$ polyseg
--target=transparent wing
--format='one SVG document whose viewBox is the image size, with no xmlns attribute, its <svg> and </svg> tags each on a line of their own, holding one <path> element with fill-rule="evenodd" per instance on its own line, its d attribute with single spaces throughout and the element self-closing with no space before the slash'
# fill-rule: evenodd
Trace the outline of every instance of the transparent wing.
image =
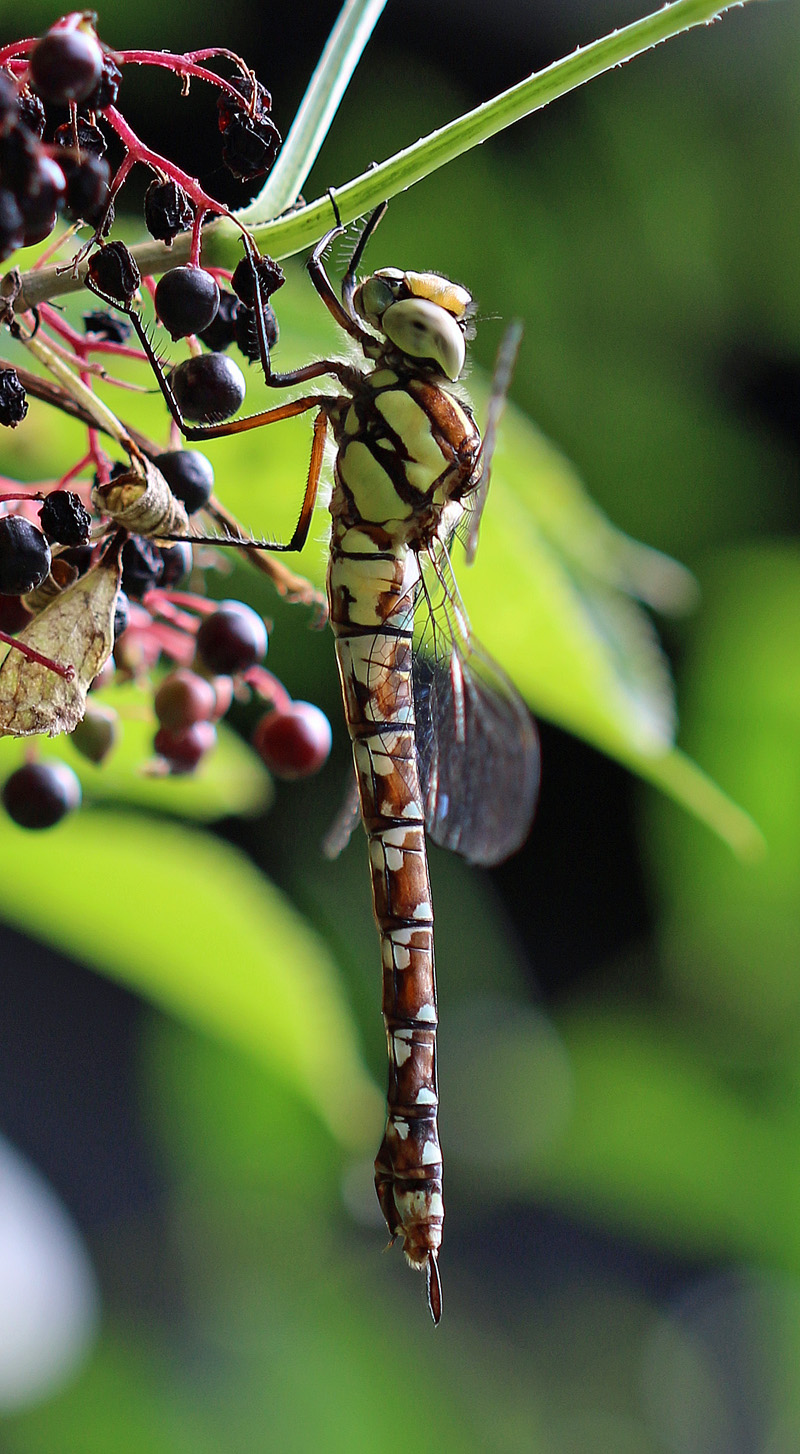
<svg viewBox="0 0 800 1454">
<path fill-rule="evenodd" d="M 539 787 L 539 749 L 536 729 L 527 707 L 499 666 L 470 636 L 467 621 L 453 578 L 446 546 L 439 541 L 425 565 L 417 607 L 417 639 L 413 665 L 417 750 L 428 831 L 434 841 L 477 864 L 497 864 L 515 852 L 525 841 L 534 813 Z"/>
</svg>

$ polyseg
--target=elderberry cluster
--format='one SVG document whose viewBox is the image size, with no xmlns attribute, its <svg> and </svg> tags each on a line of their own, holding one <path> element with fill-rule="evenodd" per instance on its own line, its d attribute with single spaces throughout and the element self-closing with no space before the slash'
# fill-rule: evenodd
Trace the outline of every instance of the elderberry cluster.
<svg viewBox="0 0 800 1454">
<path fill-rule="evenodd" d="M 112 52 L 96 37 L 94 16 L 84 11 L 64 17 L 39 40 L 5 48 L 0 57 L 0 262 L 17 249 L 48 238 L 60 217 L 92 227 L 88 274 L 93 291 L 131 316 L 96 307 L 84 314 L 82 334 L 48 302 L 10 322 L 17 337 L 52 337 L 62 356 L 72 350 L 76 374 L 92 389 L 93 354 L 101 355 L 104 374 L 117 356 L 157 363 L 137 310 L 146 287 L 152 295 L 155 318 L 172 340 L 189 340 L 190 356 L 171 370 L 168 387 L 185 419 L 199 424 L 228 418 L 239 410 L 246 394 L 243 373 L 225 352 L 234 345 L 247 361 L 268 360 L 279 330 L 269 299 L 285 280 L 281 268 L 246 241 L 246 260 L 232 273 L 199 265 L 203 221 L 226 212 L 199 184 L 141 142 L 116 106 L 126 63 L 149 64 L 216 86 L 223 161 L 245 182 L 268 171 L 281 141 L 271 117 L 271 96 L 242 62 L 212 49 L 183 57 L 159 52 Z M 318 771 L 330 754 L 331 726 L 317 707 L 293 700 L 264 664 L 269 638 L 263 619 L 241 601 L 212 602 L 205 577 L 222 559 L 217 549 L 194 550 L 190 539 L 175 538 L 202 519 L 196 534 L 240 535 L 242 530 L 214 498 L 214 472 L 200 451 L 143 443 L 127 461 L 110 459 L 85 404 L 77 406 L 64 385 L 43 392 L 33 374 L 23 374 L 28 389 L 89 423 L 88 453 L 58 481 L 0 491 L 0 644 L 64 676 L 73 666 L 42 655 L 35 632 L 42 611 L 59 612 L 60 593 L 80 585 L 110 552 L 122 569 L 113 622 L 114 649 L 92 686 L 133 678 L 151 686 L 155 719 L 153 771 L 181 774 L 195 771 L 215 746 L 217 726 L 235 700 L 256 699 L 267 708 L 256 725 L 252 746 L 274 774 L 292 780 Z M 114 219 L 113 200 L 134 163 L 144 163 L 154 176 L 145 195 L 144 222 L 152 238 L 171 246 L 180 232 L 191 232 L 190 261 L 144 281 L 127 246 L 107 239 Z M 27 828 L 48 828 L 80 805 L 81 791 L 77 776 L 64 762 L 29 760 L 6 780 L 1 799 L 13 821 Z M 78 753 L 99 766 L 113 749 L 121 731 L 117 713 L 90 690 L 83 718 L 70 734 Z M 0 364 L 0 425 L 17 428 L 28 412 L 26 389 L 16 369 Z M 152 479 L 164 496 L 154 518 L 129 519 L 114 493 Z M 205 61 L 220 54 L 239 68 L 229 81 L 208 70 Z M 110 133 L 123 145 L 124 161 L 113 175 L 106 156 Z"/>
</svg>

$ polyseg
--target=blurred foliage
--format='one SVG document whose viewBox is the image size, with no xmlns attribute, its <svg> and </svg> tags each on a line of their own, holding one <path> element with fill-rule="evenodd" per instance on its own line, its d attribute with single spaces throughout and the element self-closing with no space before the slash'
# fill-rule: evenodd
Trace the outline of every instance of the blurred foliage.
<svg viewBox="0 0 800 1454">
<path fill-rule="evenodd" d="M 319 860 L 315 846 L 336 806 L 345 742 L 319 784 L 279 791 L 272 814 L 252 830 L 253 850 L 273 868 L 279 889 L 223 842 L 130 809 L 164 809 L 167 789 L 187 818 L 245 811 L 271 791 L 244 747 L 231 740 L 197 783 L 140 780 L 130 769 L 146 735 L 136 702 L 110 782 L 126 813 L 101 805 L 88 768 L 85 789 L 98 805 L 45 840 L 1 824 L 3 915 L 131 983 L 187 1024 L 151 1015 L 142 1024 L 141 1107 L 167 1182 L 167 1237 L 175 1284 L 145 1317 L 124 1278 L 109 1279 L 111 1309 L 96 1355 L 73 1386 L 46 1405 L 4 1420 L 1 1442 L 14 1454 L 124 1451 L 365 1449 L 408 1427 L 418 1448 L 630 1454 L 793 1454 L 800 1442 L 798 1185 L 800 954 L 800 553 L 775 537 L 796 530 L 797 437 L 757 402 L 764 366 L 799 365 L 797 8 L 759 4 L 597 83 L 397 200 L 374 242 L 371 262 L 437 267 L 469 282 L 482 302 L 476 357 L 488 370 L 506 316 L 523 315 L 527 334 L 513 394 L 575 463 L 604 509 L 623 529 L 689 561 L 703 590 L 697 615 L 669 629 L 679 653 L 681 743 L 765 831 L 769 853 L 746 866 L 666 799 L 642 795 L 641 839 L 658 920 L 653 943 L 631 949 L 634 965 L 607 965 L 606 985 L 557 1005 L 552 1020 L 530 1005 L 520 950 L 485 877 L 437 853 L 433 859 L 442 1008 L 443 1138 L 448 1158 L 447 1319 L 436 1337 L 425 1324 L 420 1289 L 394 1256 L 381 1259 L 367 1163 L 380 1111 L 371 1073 L 384 1077 L 364 848 L 357 840 L 334 866 Z M 610 585 L 641 591 L 640 564 L 659 564 L 598 520 L 561 455 L 515 414 L 509 419 L 475 573 L 459 572 L 479 633 L 540 708 L 641 768 L 669 722 L 669 686 L 645 618 L 631 602 L 608 614 Z M 453 115 L 461 102 L 453 79 L 383 45 L 360 74 L 317 169 L 322 188 Z M 223 494 L 253 529 L 280 532 L 293 520 L 293 482 L 303 477 L 307 430 L 291 425 L 211 447 Z M 247 593 L 276 620 L 270 663 L 294 693 L 336 710 L 331 645 L 256 581 Z M 517 1225 L 541 1206 L 631 1239 L 623 1256 L 573 1238 L 566 1254 L 547 1218 L 532 1223 L 541 1248 L 531 1251 Z M 325 347 L 317 302 L 298 286 L 288 303 L 280 360 L 288 366 Z M 60 422 L 18 435 L 29 478 L 47 469 L 71 427 Z M 603 670 L 581 720 L 572 689 L 580 652 Z M 658 1257 L 682 1258 L 686 1281 L 677 1293 L 658 1282 Z M 633 685 L 619 670 L 618 632 L 641 651 Z M 143 1264 L 165 1235 L 156 1215 L 139 1226 Z M 127 1231 L 110 1228 L 102 1256 L 124 1260 Z M 302 564 L 321 580 L 324 553 L 317 540 Z M 631 1273 L 638 1245 L 657 1271 Z M 385 81 L 403 65 L 397 105 Z M 239 566 L 223 593 L 245 590 Z M 143 428 L 160 429 L 156 400 Z"/>
</svg>

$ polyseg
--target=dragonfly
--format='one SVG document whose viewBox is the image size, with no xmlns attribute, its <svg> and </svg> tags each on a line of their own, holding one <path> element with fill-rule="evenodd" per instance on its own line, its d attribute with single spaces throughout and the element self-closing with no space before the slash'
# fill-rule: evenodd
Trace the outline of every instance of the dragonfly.
<svg viewBox="0 0 800 1454">
<path fill-rule="evenodd" d="M 383 1009 L 389 1062 L 386 1125 L 374 1166 L 377 1198 L 392 1241 L 400 1237 L 408 1264 L 425 1273 L 429 1307 L 435 1324 L 441 1317 L 442 1295 L 438 1261 L 444 1217 L 443 1168 L 438 1128 L 437 1011 L 432 899 L 425 835 L 475 864 L 492 865 L 515 853 L 529 832 L 539 788 L 539 746 L 533 717 L 504 673 L 472 636 L 451 566 L 451 547 L 459 535 L 472 558 L 488 485 L 490 456 L 515 351 L 515 339 L 501 349 L 484 440 L 457 382 L 464 372 L 475 304 L 466 288 L 436 273 L 384 268 L 358 280 L 364 248 L 385 210 L 384 204 L 365 223 L 337 293 L 325 265 L 332 242 L 346 231 L 338 222 L 315 247 L 307 265 L 312 283 L 329 312 L 362 355 L 363 364 L 325 357 L 286 373 L 273 372 L 265 333 L 257 254 L 251 256 L 262 367 L 267 384 L 283 389 L 328 375 L 340 385 L 335 392 L 306 393 L 259 413 L 218 424 L 186 424 L 138 312 L 129 313 L 173 417 L 188 440 L 219 437 L 316 410 L 308 476 L 298 523 L 289 542 L 235 541 L 253 549 L 299 551 L 308 537 L 329 430 L 335 443 L 327 595 L 363 827 L 366 831 L 374 913 L 380 937 Z"/>
</svg>

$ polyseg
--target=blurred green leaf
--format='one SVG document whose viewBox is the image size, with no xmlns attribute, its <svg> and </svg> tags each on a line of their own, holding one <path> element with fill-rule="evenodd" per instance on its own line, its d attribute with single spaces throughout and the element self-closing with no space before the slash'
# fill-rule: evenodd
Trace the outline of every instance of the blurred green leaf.
<svg viewBox="0 0 800 1454">
<path fill-rule="evenodd" d="M 709 842 L 694 839 L 664 805 L 648 805 L 651 830 L 647 835 L 653 870 L 666 912 L 661 942 L 673 984 L 687 1000 L 709 1003 L 717 1014 L 723 1007 L 760 1032 L 794 1041 L 800 1026 L 800 635 L 797 618 L 800 595 L 800 552 L 795 545 L 763 544 L 717 554 L 702 571 L 705 605 L 684 671 L 686 741 L 763 825 L 769 851 L 761 863 L 745 870 Z"/>
<path fill-rule="evenodd" d="M 800 1268 L 800 1235 L 796 1214 L 799 1172 L 796 1154 L 798 1111 L 793 1099 L 756 1106 L 706 1060 L 707 1043 L 698 1035 L 666 1020 L 610 1010 L 593 1012 L 577 1011 L 559 1020 L 572 1076 L 572 1108 L 561 1135 L 542 1141 L 532 1123 L 528 1154 L 520 1154 L 515 1168 L 506 1161 L 506 1191 L 552 1197 L 559 1205 L 583 1211 L 625 1230 L 654 1236 L 689 1255 L 734 1256 L 770 1261 L 795 1272 Z M 541 1083 L 523 1057 L 517 1057 L 518 1085 L 505 1091 L 527 1106 L 533 1124 L 537 1105 L 531 1091 Z"/>
<path fill-rule="evenodd" d="M 381 1116 L 379 1095 L 365 1073 L 336 969 L 324 945 L 274 886 L 238 852 L 200 832 L 129 816 L 87 809 L 46 834 L 25 833 L 4 818 L 0 826 L 0 849 L 5 867 L 0 886 L 0 904 L 5 919 L 114 976 L 161 1007 L 230 1040 L 261 1059 L 311 1103 L 345 1146 L 368 1145 Z"/>
</svg>

